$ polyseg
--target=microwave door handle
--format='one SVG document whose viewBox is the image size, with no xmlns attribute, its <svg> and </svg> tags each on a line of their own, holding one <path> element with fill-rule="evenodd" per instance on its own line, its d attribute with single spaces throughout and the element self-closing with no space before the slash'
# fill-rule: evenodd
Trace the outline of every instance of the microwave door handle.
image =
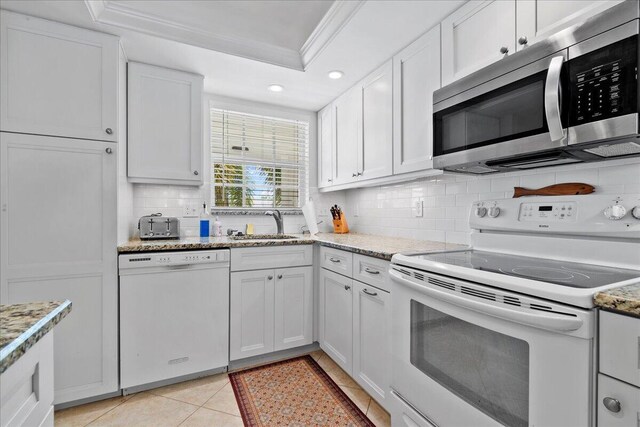
<svg viewBox="0 0 640 427">
<path fill-rule="evenodd" d="M 419 285 L 405 278 L 399 273 L 391 269 L 389 273 L 397 281 L 409 287 L 413 290 L 444 302 L 481 313 L 506 320 L 547 330 L 561 332 L 568 332 L 577 330 L 583 325 L 583 320 L 576 317 L 557 315 L 550 313 L 542 313 L 538 314 L 516 309 L 507 308 L 475 300 L 471 297 L 462 296 L 432 288 L 427 285 Z"/>
<path fill-rule="evenodd" d="M 544 93 L 544 101 L 545 113 L 549 130 L 550 138 L 553 141 L 561 140 L 565 135 L 561 120 L 561 91 L 560 80 L 562 67 L 564 60 L 563 56 L 558 56 L 551 59 L 546 78 Z"/>
</svg>

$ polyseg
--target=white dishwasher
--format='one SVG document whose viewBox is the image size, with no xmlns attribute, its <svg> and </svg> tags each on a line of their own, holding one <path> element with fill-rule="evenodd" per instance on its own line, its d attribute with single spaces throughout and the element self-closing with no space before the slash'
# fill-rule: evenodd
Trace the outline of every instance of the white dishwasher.
<svg viewBox="0 0 640 427">
<path fill-rule="evenodd" d="M 169 380 L 226 367 L 228 366 L 229 318 L 229 275 L 230 251 L 225 249 L 193 252 L 164 252 L 125 254 L 119 256 L 120 294 L 120 363 L 121 387 L 126 394 L 170 382 Z"/>
</svg>

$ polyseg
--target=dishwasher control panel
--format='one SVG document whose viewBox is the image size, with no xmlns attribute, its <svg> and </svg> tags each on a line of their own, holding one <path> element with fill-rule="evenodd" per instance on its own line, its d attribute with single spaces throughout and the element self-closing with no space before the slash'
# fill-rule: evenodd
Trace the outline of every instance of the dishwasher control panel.
<svg viewBox="0 0 640 427">
<path fill-rule="evenodd" d="M 196 265 L 218 263 L 228 263 L 230 259 L 230 252 L 227 248 L 221 250 L 199 251 L 156 252 L 129 254 L 120 255 L 119 260 L 119 269 L 129 269 L 146 267 L 169 266 L 181 266 Z"/>
</svg>

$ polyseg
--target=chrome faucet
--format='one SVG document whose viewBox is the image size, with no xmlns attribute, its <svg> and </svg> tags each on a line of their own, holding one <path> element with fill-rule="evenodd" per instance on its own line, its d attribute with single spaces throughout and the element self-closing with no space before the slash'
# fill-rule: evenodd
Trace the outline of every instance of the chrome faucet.
<svg viewBox="0 0 640 427">
<path fill-rule="evenodd" d="M 277 234 L 284 234 L 283 229 L 283 220 L 281 212 L 279 210 L 275 210 L 273 211 L 266 211 L 264 215 L 268 215 L 273 216 L 276 222 L 277 228 Z"/>
</svg>

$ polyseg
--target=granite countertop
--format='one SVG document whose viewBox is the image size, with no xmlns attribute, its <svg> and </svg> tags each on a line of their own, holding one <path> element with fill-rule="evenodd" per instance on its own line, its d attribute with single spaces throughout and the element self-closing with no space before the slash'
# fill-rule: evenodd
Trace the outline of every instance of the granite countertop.
<svg viewBox="0 0 640 427">
<path fill-rule="evenodd" d="M 354 233 L 341 234 L 327 233 L 318 233 L 317 235 L 287 234 L 296 237 L 292 239 L 235 240 L 227 237 L 216 237 L 204 238 L 192 237 L 170 240 L 144 241 L 133 239 L 126 243 L 118 246 L 118 253 L 144 252 L 178 250 L 247 247 L 310 244 L 317 243 L 328 246 L 382 259 L 389 260 L 394 254 L 402 252 L 426 252 L 448 250 L 464 248 L 464 245 L 460 245 L 429 241 L 383 236 L 370 235 Z"/>
<path fill-rule="evenodd" d="M 595 305 L 604 309 L 640 317 L 640 283 L 635 283 L 606 291 L 597 293 L 594 298 Z"/>
<path fill-rule="evenodd" d="M 0 373 L 4 372 L 30 348 L 34 345 L 67 315 L 71 310 L 72 303 L 67 300 L 63 302 L 56 301 L 48 302 L 37 302 L 7 305 L 0 305 Z"/>
</svg>

